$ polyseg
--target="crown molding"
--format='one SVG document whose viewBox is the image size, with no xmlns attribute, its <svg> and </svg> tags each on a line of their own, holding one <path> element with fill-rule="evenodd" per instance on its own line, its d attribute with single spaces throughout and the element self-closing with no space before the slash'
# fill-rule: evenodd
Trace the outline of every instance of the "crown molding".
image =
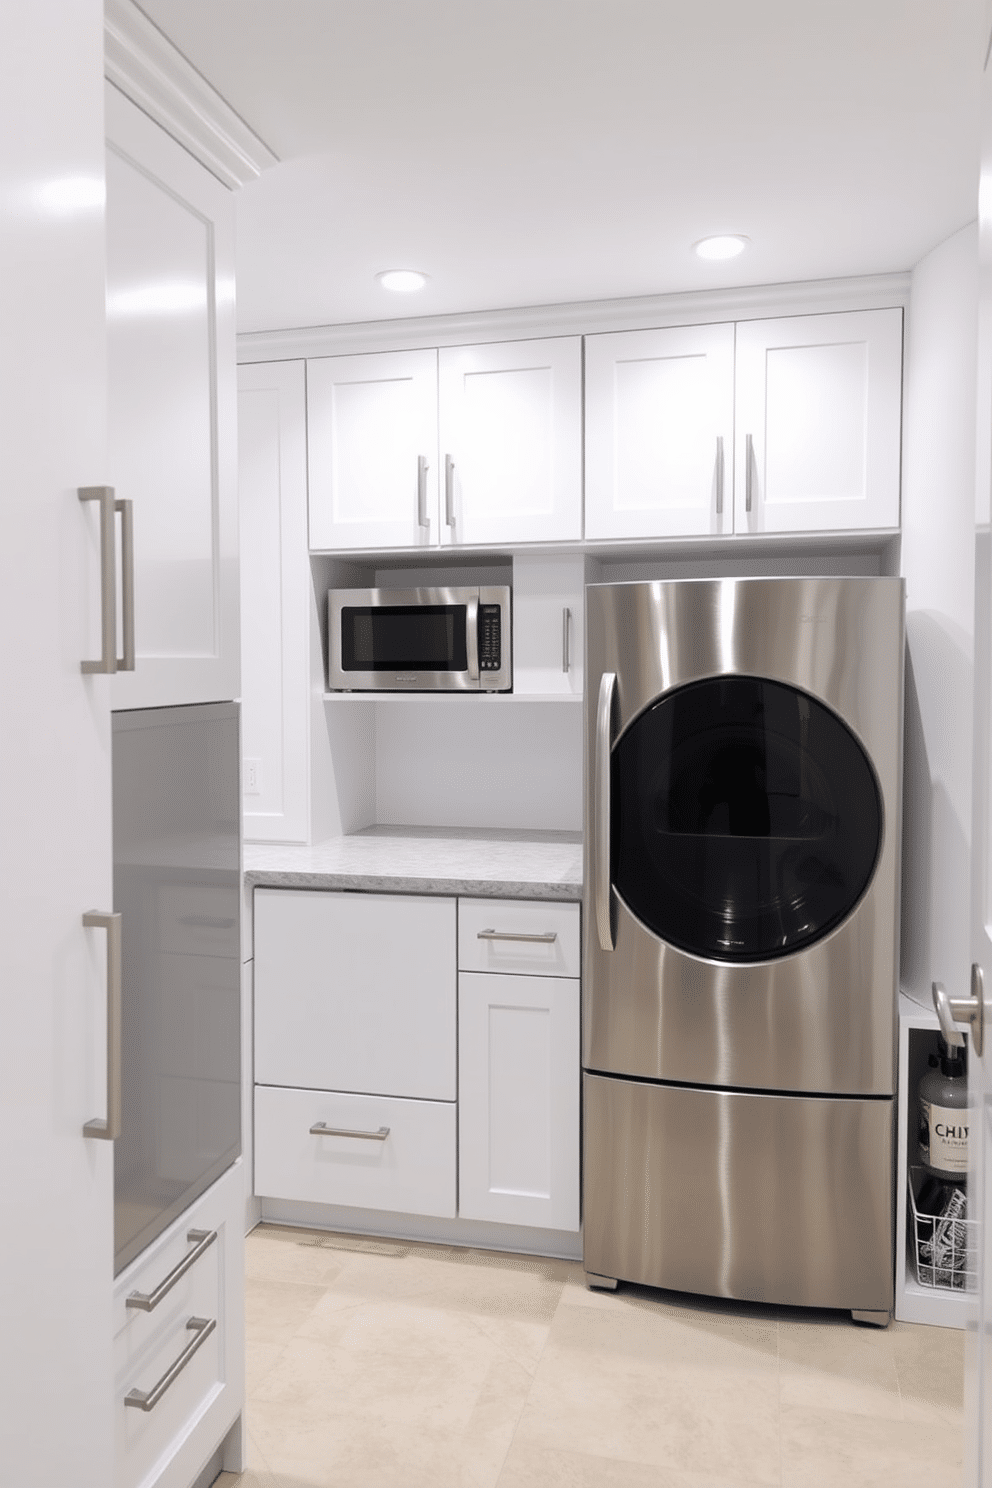
<svg viewBox="0 0 992 1488">
<path fill-rule="evenodd" d="M 238 335 L 238 360 L 245 363 L 383 350 L 395 350 L 673 326 L 908 305 L 911 273 L 902 273 L 668 294 L 645 297 L 577 302 L 561 304 L 245 333 Z"/>
<path fill-rule="evenodd" d="M 104 0 L 104 70 L 106 78 L 173 137 L 226 186 L 233 190 L 258 177 L 266 169 L 277 163 L 276 156 L 132 0 Z"/>
</svg>

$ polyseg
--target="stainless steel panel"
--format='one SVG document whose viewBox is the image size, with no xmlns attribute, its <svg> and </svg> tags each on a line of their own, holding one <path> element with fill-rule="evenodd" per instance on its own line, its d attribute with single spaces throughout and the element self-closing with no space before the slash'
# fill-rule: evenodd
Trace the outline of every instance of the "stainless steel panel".
<svg viewBox="0 0 992 1488">
<path fill-rule="evenodd" d="M 587 591 L 585 912 L 583 918 L 584 1064 L 589 1068 L 656 1079 L 763 1089 L 888 1095 L 895 1089 L 896 1016 L 903 686 L 903 585 L 894 579 L 808 578 L 693 581 L 591 586 Z M 615 950 L 603 950 L 593 898 L 609 847 L 597 813 L 597 712 L 600 678 L 615 671 L 614 742 L 643 710 L 670 689 L 706 677 L 735 674 L 768 678 L 802 688 L 830 706 L 862 742 L 876 771 L 883 805 L 883 844 L 872 881 L 854 912 L 826 938 L 796 954 L 764 963 L 731 965 L 688 955 L 654 936 L 611 894 Z"/>
<path fill-rule="evenodd" d="M 328 628 L 328 654 L 327 673 L 329 690 L 382 691 L 508 691 L 512 689 L 512 634 L 511 591 L 509 586 L 476 586 L 472 587 L 421 587 L 402 590 L 369 589 L 361 590 L 329 590 L 327 598 Z M 477 604 L 498 604 L 501 608 L 501 668 L 479 675 L 478 656 L 470 658 L 465 672 L 423 670 L 405 673 L 344 671 L 341 665 L 341 611 L 346 606 L 468 605 L 473 601 Z"/>
<path fill-rule="evenodd" d="M 654 1085 L 586 1074 L 584 1078 L 584 1266 L 587 1272 L 670 1289 L 773 1303 L 889 1312 L 893 1303 L 893 1101 L 771 1095 Z"/>
</svg>

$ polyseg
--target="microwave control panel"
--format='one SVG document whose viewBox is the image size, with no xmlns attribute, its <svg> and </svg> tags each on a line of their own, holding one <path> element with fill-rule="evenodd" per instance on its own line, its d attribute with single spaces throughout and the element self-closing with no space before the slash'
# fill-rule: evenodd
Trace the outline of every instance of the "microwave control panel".
<svg viewBox="0 0 992 1488">
<path fill-rule="evenodd" d="M 480 672 L 497 671 L 501 670 L 501 605 L 492 603 L 480 603 L 478 609 L 478 655 Z"/>
</svg>

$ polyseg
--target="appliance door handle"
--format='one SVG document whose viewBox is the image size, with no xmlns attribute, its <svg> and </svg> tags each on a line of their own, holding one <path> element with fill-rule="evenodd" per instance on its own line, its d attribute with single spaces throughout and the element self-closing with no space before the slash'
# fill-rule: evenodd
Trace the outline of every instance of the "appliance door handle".
<svg viewBox="0 0 992 1488">
<path fill-rule="evenodd" d="M 135 599 L 133 520 L 133 501 L 129 499 L 120 499 L 114 501 L 114 511 L 121 515 L 121 578 L 122 600 L 122 656 L 116 659 L 117 670 L 134 672 L 135 668 Z"/>
<path fill-rule="evenodd" d="M 121 1135 L 122 1123 L 121 1064 L 122 968 L 121 945 L 121 914 L 91 910 L 83 914 L 82 921 L 85 928 L 101 928 L 107 930 L 107 1078 L 106 1119 L 94 1119 L 85 1123 L 83 1133 L 87 1137 L 112 1141 Z"/>
<path fill-rule="evenodd" d="M 450 453 L 445 455 L 445 471 L 444 478 L 445 500 L 445 519 L 446 525 L 453 529 L 455 525 L 454 500 L 454 462 Z"/>
<path fill-rule="evenodd" d="M 187 1233 L 187 1242 L 194 1242 L 195 1248 L 184 1255 L 176 1265 L 151 1293 L 133 1292 L 126 1297 L 126 1307 L 147 1312 L 152 1312 L 205 1251 L 217 1238 L 217 1230 L 209 1231 L 190 1229 Z"/>
<path fill-rule="evenodd" d="M 418 459 L 417 490 L 417 501 L 418 525 L 429 531 L 430 523 L 427 511 L 427 473 L 429 466 L 426 456 L 420 455 Z"/>
<path fill-rule="evenodd" d="M 116 572 L 115 501 L 114 488 L 109 486 L 77 487 L 77 494 L 80 502 L 98 501 L 100 509 L 101 625 L 101 656 L 99 660 L 82 660 L 80 670 L 85 674 L 115 674 L 118 667 L 116 651 Z"/>
<path fill-rule="evenodd" d="M 716 440 L 716 451 L 714 475 L 715 493 L 715 512 L 717 516 L 722 516 L 724 508 L 724 441 L 722 435 L 717 435 Z"/>
<path fill-rule="evenodd" d="M 494 929 L 487 929 L 477 932 L 477 938 L 481 940 L 500 941 L 517 941 L 533 943 L 554 943 L 557 939 L 557 932 L 527 933 L 498 931 Z"/>
<path fill-rule="evenodd" d="M 480 674 L 478 652 L 478 599 L 473 597 L 468 600 L 466 608 L 466 641 L 468 672 L 469 680 L 479 681 Z"/>
<path fill-rule="evenodd" d="M 611 921 L 610 833 L 611 819 L 610 770 L 611 727 L 616 678 L 615 672 L 603 672 L 600 683 L 595 728 L 594 771 L 593 887 L 596 923 L 600 948 L 607 953 L 614 949 Z"/>
<path fill-rule="evenodd" d="M 381 1126 L 375 1131 L 339 1128 L 332 1127 L 323 1122 L 317 1122 L 308 1129 L 311 1135 L 343 1137 L 384 1142 L 390 1134 L 390 1128 L 386 1126 Z"/>
<path fill-rule="evenodd" d="M 195 1336 L 169 1368 L 147 1393 L 133 1388 L 124 1398 L 124 1405 L 148 1412 L 153 1409 L 199 1349 L 216 1328 L 216 1319 L 206 1319 L 194 1316 L 187 1319 L 186 1330 L 195 1332 Z"/>
<path fill-rule="evenodd" d="M 745 509 L 748 514 L 752 513 L 753 502 L 754 462 L 753 437 L 748 432 L 745 441 Z"/>
</svg>

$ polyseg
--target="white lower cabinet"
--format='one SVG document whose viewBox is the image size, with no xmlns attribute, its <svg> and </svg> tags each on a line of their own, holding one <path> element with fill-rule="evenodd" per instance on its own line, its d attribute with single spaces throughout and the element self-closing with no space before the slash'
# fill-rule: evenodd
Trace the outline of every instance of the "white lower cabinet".
<svg viewBox="0 0 992 1488">
<path fill-rule="evenodd" d="M 579 1228 L 579 980 L 505 974 L 461 973 L 459 985 L 459 1213 L 466 1218 L 571 1231 Z"/>
<path fill-rule="evenodd" d="M 579 1229 L 580 1048 L 579 913 L 578 904 L 267 888 L 255 890 L 255 1192 L 259 1198 L 573 1232 Z"/>
<path fill-rule="evenodd" d="M 239 1160 L 116 1280 L 113 1299 L 114 1353 L 115 1488 L 187 1488 L 227 1439 L 222 1465 L 234 1471 L 241 1469 L 241 1444 L 238 1423 L 244 1404 L 244 1333 L 243 1316 L 244 1178 Z"/>
</svg>

